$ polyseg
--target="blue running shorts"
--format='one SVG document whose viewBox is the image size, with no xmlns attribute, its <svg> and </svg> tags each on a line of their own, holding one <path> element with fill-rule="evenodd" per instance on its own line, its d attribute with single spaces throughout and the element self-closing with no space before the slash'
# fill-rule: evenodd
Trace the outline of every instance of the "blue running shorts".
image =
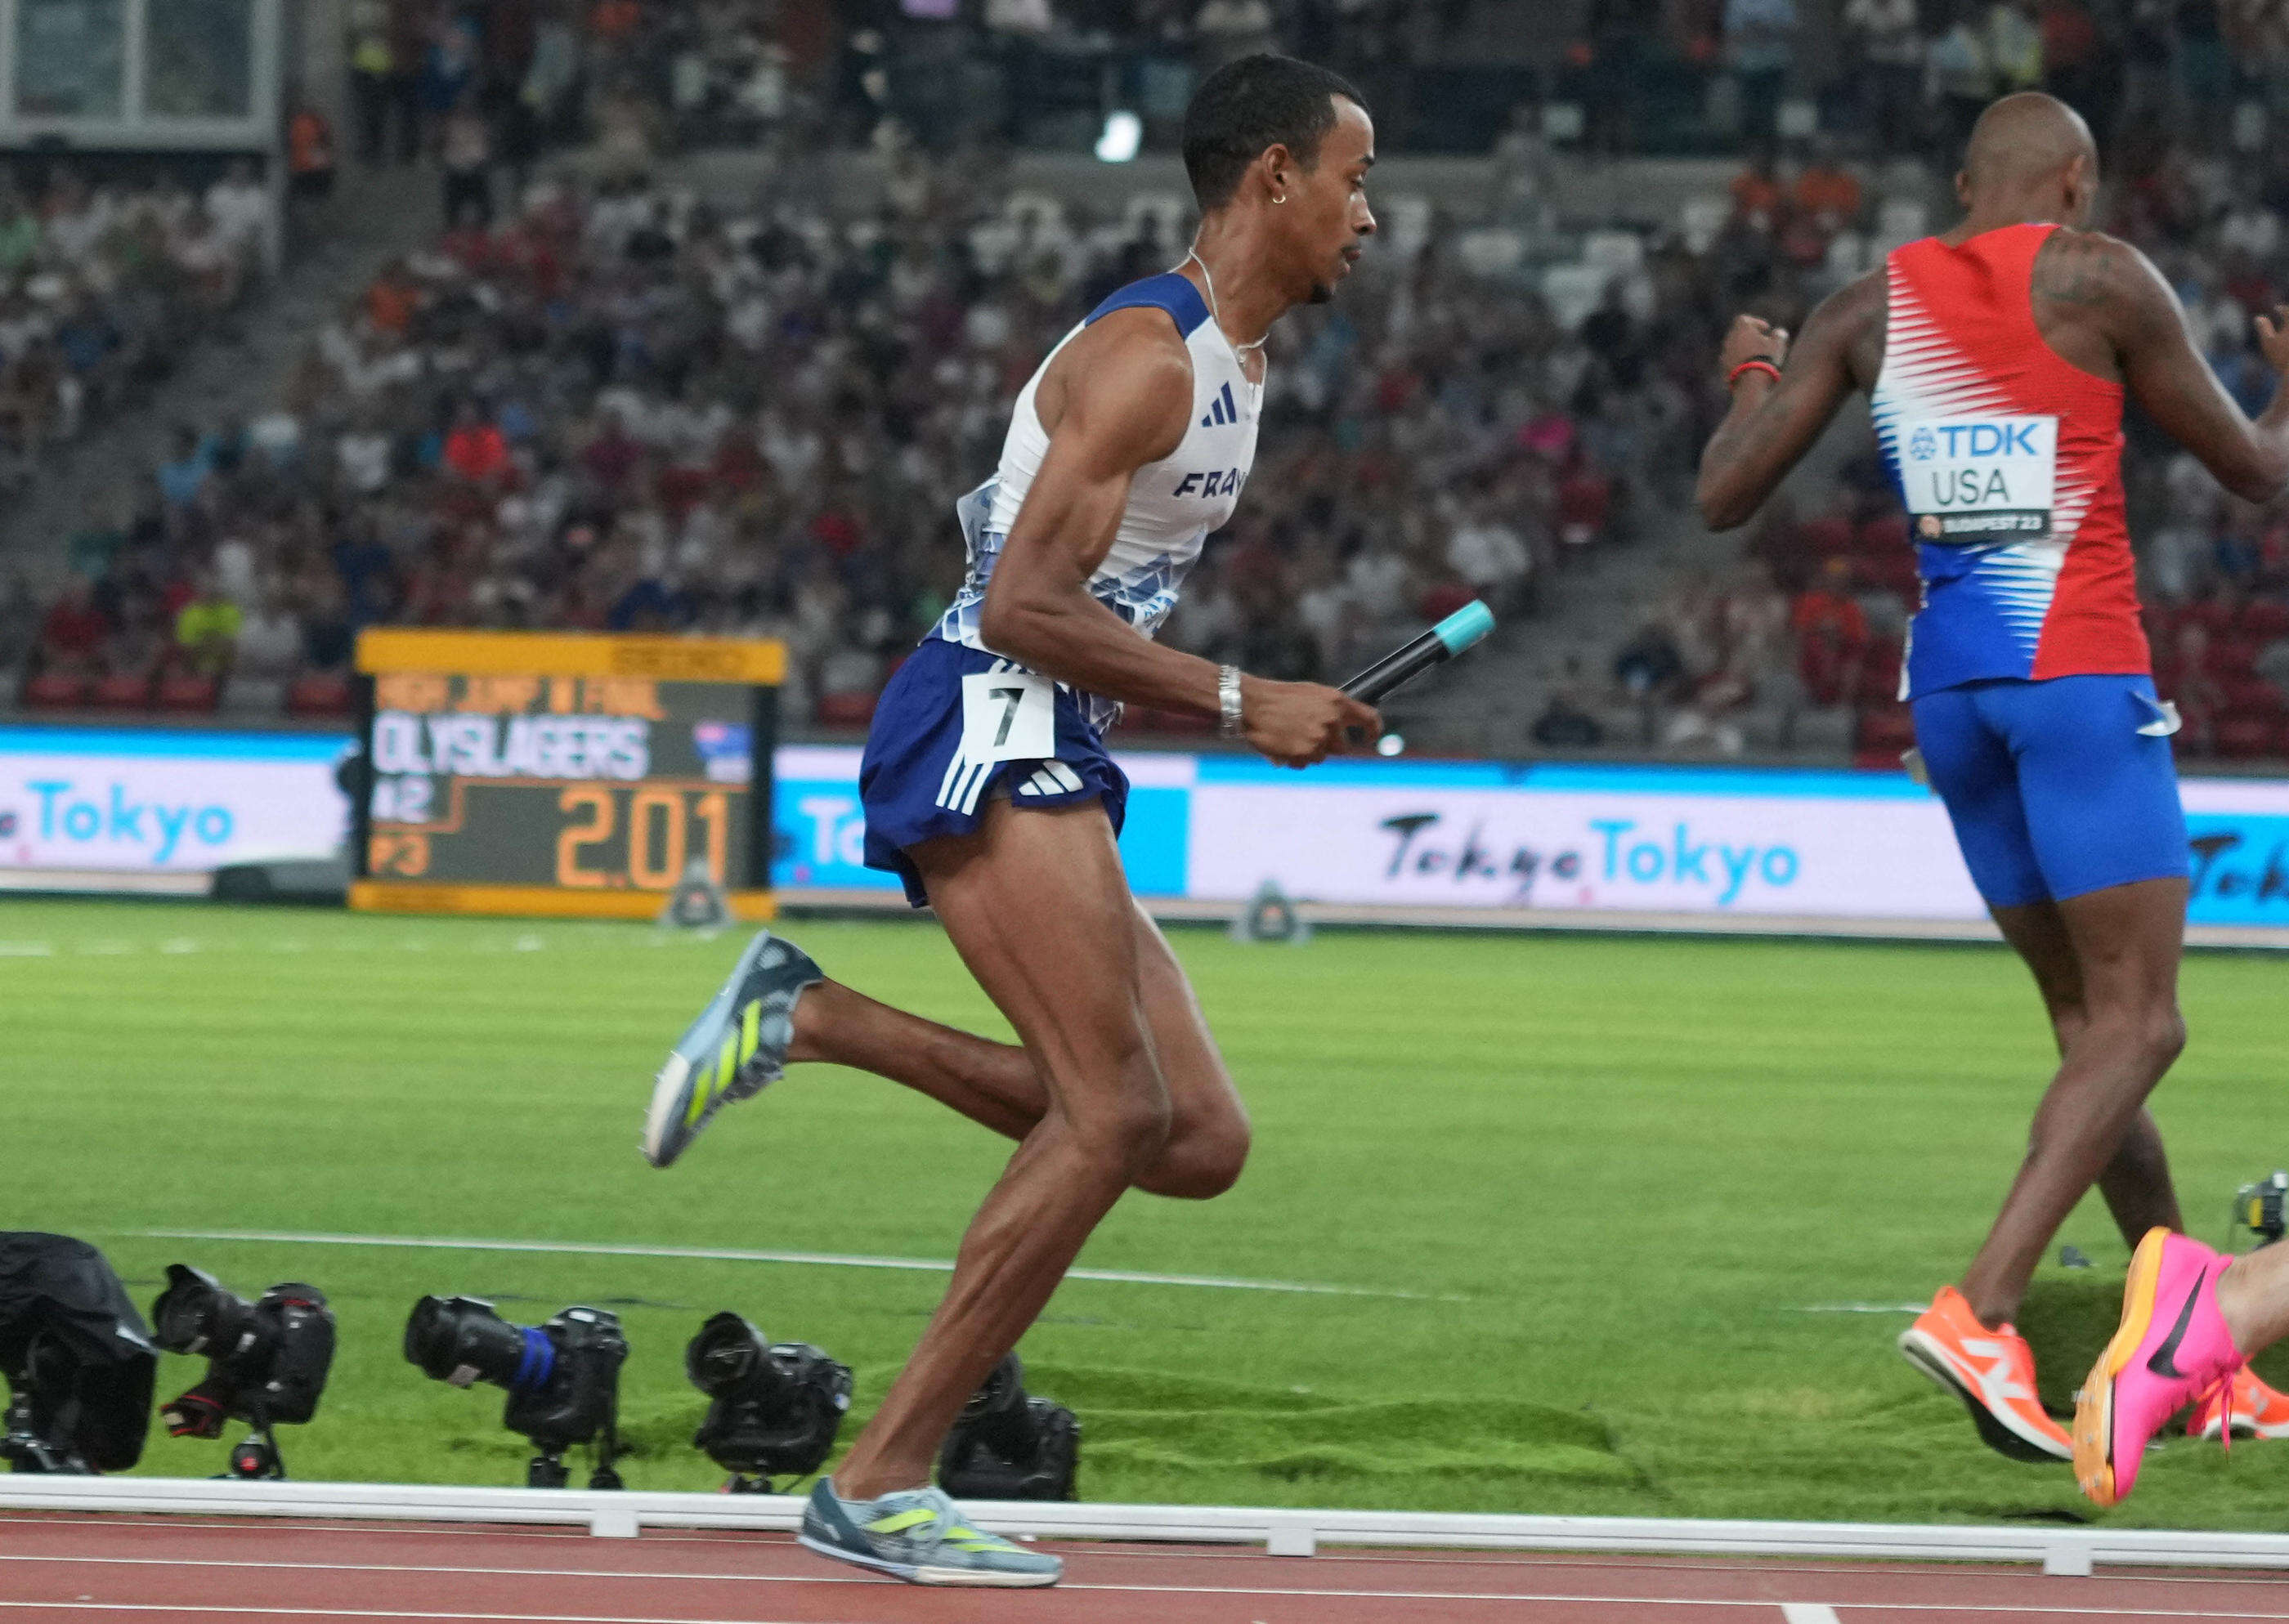
<svg viewBox="0 0 2289 1624">
<path fill-rule="evenodd" d="M 2007 679 L 1978 681 L 1924 695 L 1911 702 L 1916 734 L 1930 782 L 1947 807 L 1963 855 L 1980 895 L 1994 908 L 2063 900 L 2114 886 L 2190 874 L 2188 839 L 2169 736 L 2175 729 L 2146 676 L 2102 674 L 2028 681 Z"/>
<path fill-rule="evenodd" d="M 923 840 L 975 831 L 987 802 L 999 794 L 1020 807 L 1056 808 L 1095 798 L 1102 802 L 1117 837 L 1123 824 L 1129 784 L 1086 716 L 1081 697 L 995 655 L 931 637 L 898 667 L 879 699 L 862 760 L 859 784 L 865 821 L 864 860 L 867 866 L 898 873 L 913 906 L 929 905 L 923 880 L 905 850 Z M 1009 685 L 964 679 L 1009 677 Z M 1008 755 L 1031 744 L 1040 754 Z"/>
</svg>

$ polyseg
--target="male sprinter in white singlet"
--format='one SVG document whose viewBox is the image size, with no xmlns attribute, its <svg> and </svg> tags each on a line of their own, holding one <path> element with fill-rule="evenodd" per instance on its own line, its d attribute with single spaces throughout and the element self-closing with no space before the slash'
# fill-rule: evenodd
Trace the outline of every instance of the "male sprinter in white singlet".
<svg viewBox="0 0 2289 1624">
<path fill-rule="evenodd" d="M 800 1537 L 813 1550 L 920 1583 L 1017 1586 L 1055 1583 L 1061 1563 L 975 1530 L 930 1481 L 936 1452 L 964 1404 L 1039 1314 L 1091 1231 L 1126 1189 L 1205 1199 L 1234 1183 L 1250 1142 L 1247 1117 L 1176 957 L 1129 893 L 1116 848 L 1128 786 L 1099 736 L 1123 702 L 1212 717 L 1273 761 L 1301 768 L 1380 728 L 1375 712 L 1334 689 L 1250 678 L 1152 641 L 1204 540 L 1231 515 L 1253 458 L 1268 327 L 1290 306 L 1328 299 L 1375 226 L 1363 193 L 1374 131 L 1359 94 L 1337 76 L 1293 59 L 1258 54 L 1226 66 L 1200 85 L 1184 120 L 1184 158 L 1204 218 L 1184 265 L 1115 292 L 1052 352 L 1017 400 L 996 478 L 959 503 L 971 566 L 962 593 L 881 696 L 861 769 L 868 864 L 898 872 L 913 903 L 934 906 L 966 965 L 1023 1040 L 1006 1046 L 919 1019 L 829 980 L 794 945 L 762 933 L 659 1073 L 643 1147 L 656 1166 L 674 1160 L 722 1103 L 757 1093 L 792 1063 L 819 1060 L 864 1069 L 924 1093 L 1020 1144 L 961 1243 L 951 1286 L 913 1357 L 834 1475 L 814 1489 Z"/>
</svg>

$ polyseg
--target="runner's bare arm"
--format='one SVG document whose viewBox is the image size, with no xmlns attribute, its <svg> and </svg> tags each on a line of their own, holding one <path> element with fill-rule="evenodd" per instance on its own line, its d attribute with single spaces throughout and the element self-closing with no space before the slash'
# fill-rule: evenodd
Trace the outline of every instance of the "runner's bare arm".
<svg viewBox="0 0 2289 1624">
<path fill-rule="evenodd" d="M 1169 455 L 1187 431 L 1192 402 L 1192 373 L 1186 346 L 1160 312 L 1116 311 L 1075 338 L 1044 380 L 1038 399 L 1049 444 L 987 585 L 980 631 L 988 648 L 1046 675 L 1114 700 L 1213 717 L 1219 713 L 1217 665 L 1142 636 L 1089 593 L 1088 582 L 1112 546 L 1137 469 Z M 1248 678 L 1243 682 L 1243 708 L 1249 743 L 1274 760 L 1297 766 L 1345 748 L 1347 728 L 1379 735 L 1376 712 L 1332 689 Z"/>
<path fill-rule="evenodd" d="M 2147 257 L 2132 245 L 2099 234 L 2078 234 L 2053 265 L 2041 262 L 2043 295 L 2060 305 L 2088 304 L 2116 347 L 2126 387 L 2161 429 L 2198 458 L 2229 490 L 2253 502 L 2268 502 L 2289 482 L 2289 388 L 2277 389 L 2268 409 L 2253 424 L 2224 389 L 2195 343 L 2178 298 Z M 2261 347 L 2277 374 L 2289 369 L 2289 314 L 2277 309 L 2272 319 L 2256 318 Z"/>
<path fill-rule="evenodd" d="M 1741 362 L 1761 355 L 1785 361 L 1777 381 L 1760 370 L 1745 373 L 1732 389 L 1732 405 L 1704 450 L 1695 492 L 1695 506 L 1710 529 L 1722 531 L 1746 522 L 1828 425 L 1846 394 L 1859 382 L 1853 366 L 1854 347 L 1867 343 L 1872 323 L 1881 322 L 1885 302 L 1885 275 L 1880 270 L 1863 276 L 1830 297 L 1813 312 L 1799 339 L 1791 346 L 1786 332 L 1746 315 L 1737 318 L 1720 354 L 1720 367 L 1727 377 Z"/>
</svg>

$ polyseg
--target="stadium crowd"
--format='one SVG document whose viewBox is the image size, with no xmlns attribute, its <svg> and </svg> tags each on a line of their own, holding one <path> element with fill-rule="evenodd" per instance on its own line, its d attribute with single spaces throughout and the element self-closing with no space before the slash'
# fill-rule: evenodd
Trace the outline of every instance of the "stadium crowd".
<svg viewBox="0 0 2289 1624">
<path fill-rule="evenodd" d="M 26 692 L 35 703 L 276 704 L 282 686 L 303 707 L 341 703 L 339 678 L 355 629 L 371 624 L 544 625 L 785 635 L 796 653 L 791 713 L 844 726 L 862 720 L 887 671 L 960 585 L 962 559 L 950 500 L 993 469 L 1011 400 L 1049 345 L 1105 291 L 1182 258 L 1168 211 L 1089 221 L 1039 197 L 1013 211 L 990 179 L 916 160 L 886 216 L 842 224 L 783 208 L 734 219 L 654 185 L 609 181 L 591 192 L 547 182 L 492 230 L 467 219 L 425 251 L 394 265 L 315 339 L 285 401 L 252 423 L 185 425 L 135 503 L 92 514 L 70 545 L 83 582 L 44 617 Z M 1687 474 L 1715 312 L 1690 275 L 1636 314 L 1617 296 L 1577 333 L 1560 331 L 1520 283 L 1488 284 L 1456 265 L 1435 231 L 1411 257 L 1384 255 L 1337 308 L 1285 326 L 1276 338 L 1254 502 L 1189 596 L 1173 636 L 1275 673 L 1332 673 L 1386 628 L 1481 594 L 1522 608 L 1565 554 L 1599 546 L 1628 525 L 1631 493 L 1679 489 Z"/>
<path fill-rule="evenodd" d="M 20 187 L 13 176 L 0 176 L 0 488 L 20 486 L 44 451 L 66 442 L 165 376 L 191 339 L 223 322 L 261 267 L 274 219 L 273 201 L 249 165 L 239 163 L 196 192 L 171 177 L 140 187 L 94 184 L 67 164 L 52 165 L 37 188 Z"/>
</svg>

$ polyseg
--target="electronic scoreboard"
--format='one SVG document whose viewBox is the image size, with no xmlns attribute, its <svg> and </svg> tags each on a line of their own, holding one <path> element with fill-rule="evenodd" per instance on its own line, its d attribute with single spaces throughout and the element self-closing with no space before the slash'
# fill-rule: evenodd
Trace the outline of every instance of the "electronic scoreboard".
<svg viewBox="0 0 2289 1624">
<path fill-rule="evenodd" d="M 698 863 L 744 918 L 769 916 L 771 762 L 785 646 L 775 641 L 379 628 L 362 633 L 358 644 L 365 790 L 356 805 L 355 907 L 383 911 L 650 917 Z"/>
</svg>

